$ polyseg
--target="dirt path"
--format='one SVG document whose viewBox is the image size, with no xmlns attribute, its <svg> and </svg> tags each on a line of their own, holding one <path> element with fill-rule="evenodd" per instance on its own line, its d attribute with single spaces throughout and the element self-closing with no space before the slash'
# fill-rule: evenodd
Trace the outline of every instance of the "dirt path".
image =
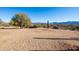
<svg viewBox="0 0 79 59">
<path fill-rule="evenodd" d="M 79 32 L 75 31 L 63 30 L 58 30 L 48 29 L 50 30 L 44 29 L 0 29 L 0 50 L 10 50 L 8 51 L 13 50 L 18 50 L 16 51 L 23 50 L 65 50 L 69 48 L 72 48 L 73 45 L 75 45 L 79 46 Z"/>
</svg>

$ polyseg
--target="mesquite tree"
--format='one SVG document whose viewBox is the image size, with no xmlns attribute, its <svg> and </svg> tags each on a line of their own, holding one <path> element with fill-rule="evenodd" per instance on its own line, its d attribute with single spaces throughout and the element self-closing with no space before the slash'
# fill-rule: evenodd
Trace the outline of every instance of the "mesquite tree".
<svg viewBox="0 0 79 59">
<path fill-rule="evenodd" d="M 18 13 L 20 14 L 15 14 L 12 18 L 10 22 L 11 25 L 18 26 L 21 28 L 26 27 L 30 27 L 32 23 L 29 17 L 22 13 Z"/>
</svg>

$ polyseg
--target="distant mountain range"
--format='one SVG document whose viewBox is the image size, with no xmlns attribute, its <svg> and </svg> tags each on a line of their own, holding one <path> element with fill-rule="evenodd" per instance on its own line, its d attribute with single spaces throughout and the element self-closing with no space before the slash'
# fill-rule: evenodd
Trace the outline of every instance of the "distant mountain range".
<svg viewBox="0 0 79 59">
<path fill-rule="evenodd" d="M 77 24 L 75 25 L 79 24 L 79 21 L 68 21 L 66 22 L 53 22 L 50 24 Z"/>
<path fill-rule="evenodd" d="M 65 22 L 50 22 L 50 24 L 72 24 L 77 25 L 78 24 L 79 26 L 79 21 L 69 21 Z M 48 24 L 46 23 L 42 23 L 44 22 L 40 23 L 42 22 L 37 22 L 32 24 Z"/>
</svg>

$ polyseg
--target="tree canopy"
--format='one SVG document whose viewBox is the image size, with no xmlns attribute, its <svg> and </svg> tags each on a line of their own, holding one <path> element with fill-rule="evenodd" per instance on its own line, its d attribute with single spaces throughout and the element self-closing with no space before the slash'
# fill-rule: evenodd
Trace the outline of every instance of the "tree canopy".
<svg viewBox="0 0 79 59">
<path fill-rule="evenodd" d="M 26 15 L 22 13 L 18 13 L 20 14 L 15 14 L 12 18 L 10 22 L 11 25 L 23 27 L 29 27 L 33 24 L 32 23 L 29 17 Z"/>
</svg>

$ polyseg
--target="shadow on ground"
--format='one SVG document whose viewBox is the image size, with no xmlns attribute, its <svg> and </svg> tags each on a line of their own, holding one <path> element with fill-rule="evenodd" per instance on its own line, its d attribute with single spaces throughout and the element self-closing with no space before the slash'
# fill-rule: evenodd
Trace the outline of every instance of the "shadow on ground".
<svg viewBox="0 0 79 59">
<path fill-rule="evenodd" d="M 52 40 L 79 40 L 79 38 L 46 38 L 38 37 L 34 37 L 34 39 L 41 39 Z"/>
</svg>

